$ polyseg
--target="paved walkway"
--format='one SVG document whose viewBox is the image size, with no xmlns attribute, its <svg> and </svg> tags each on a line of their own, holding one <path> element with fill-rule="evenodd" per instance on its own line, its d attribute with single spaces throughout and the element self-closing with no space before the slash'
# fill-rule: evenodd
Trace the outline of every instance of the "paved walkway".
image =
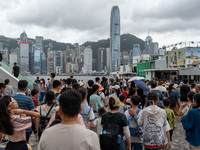
<svg viewBox="0 0 200 150">
<path fill-rule="evenodd" d="M 173 136 L 172 146 L 171 150 L 188 150 L 187 147 L 187 143 L 185 139 L 185 132 L 182 126 L 182 122 L 181 124 L 180 119 L 179 117 L 176 121 L 176 127 L 174 131 Z M 36 142 L 34 137 L 33 134 L 30 141 L 34 143 L 34 147 L 33 145 L 32 148 L 33 150 L 37 150 L 37 146 L 38 142 Z"/>
</svg>

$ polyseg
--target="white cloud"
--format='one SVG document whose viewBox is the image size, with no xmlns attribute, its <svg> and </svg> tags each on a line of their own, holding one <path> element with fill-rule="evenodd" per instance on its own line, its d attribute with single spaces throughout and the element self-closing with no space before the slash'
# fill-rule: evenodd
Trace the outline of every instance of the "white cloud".
<svg viewBox="0 0 200 150">
<path fill-rule="evenodd" d="M 199 30 L 200 22 L 200 9 L 198 8 L 200 4 L 200 0 L 153 0 L 142 0 L 138 1 L 122 0 L 103 0 L 99 1 L 89 0 L 41 0 L 0 0 L 0 14 L 1 18 L 0 25 L 0 34 L 12 37 L 19 37 L 20 33 L 26 29 L 28 36 L 33 38 L 37 35 L 42 35 L 46 39 L 51 39 L 63 42 L 71 42 L 73 43 L 78 42 L 81 44 L 86 41 L 98 40 L 104 38 L 108 38 L 110 34 L 109 32 L 110 26 L 110 12 L 113 5 L 118 5 L 120 9 L 121 23 L 121 34 L 128 32 L 144 40 L 147 35 L 148 31 L 154 40 L 155 41 L 160 43 L 160 46 L 174 43 L 182 41 L 188 41 L 192 40 L 196 41 L 200 41 L 200 28 Z"/>
</svg>

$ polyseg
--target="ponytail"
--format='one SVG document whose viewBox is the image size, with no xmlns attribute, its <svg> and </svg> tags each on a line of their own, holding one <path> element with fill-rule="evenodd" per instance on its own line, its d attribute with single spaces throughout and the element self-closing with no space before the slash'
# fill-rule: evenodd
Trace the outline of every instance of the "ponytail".
<svg viewBox="0 0 200 150">
<path fill-rule="evenodd" d="M 8 106 L 11 101 L 11 97 L 9 96 L 5 96 L 1 98 L 0 101 L 0 132 L 3 132 L 4 134 L 13 135 L 14 133 L 14 128 L 11 122 L 11 119 L 9 111 L 7 109 Z"/>
<path fill-rule="evenodd" d="M 154 114 L 154 119 L 156 119 L 156 115 L 155 106 L 155 101 L 153 100 L 149 100 L 148 99 L 149 103 L 153 104 Z"/>
</svg>

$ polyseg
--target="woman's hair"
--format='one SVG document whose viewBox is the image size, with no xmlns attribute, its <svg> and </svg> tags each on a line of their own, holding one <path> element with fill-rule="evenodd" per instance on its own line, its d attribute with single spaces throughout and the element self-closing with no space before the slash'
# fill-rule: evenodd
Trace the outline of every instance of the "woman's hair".
<svg viewBox="0 0 200 150">
<path fill-rule="evenodd" d="M 115 104 L 115 100 L 111 97 L 109 99 L 109 105 L 111 110 L 115 110 L 117 107 L 112 106 Z"/>
<path fill-rule="evenodd" d="M 80 88 L 76 91 L 80 93 L 82 97 L 82 102 L 84 99 L 87 94 L 87 90 L 84 88 Z"/>
<path fill-rule="evenodd" d="M 129 95 L 128 93 L 129 97 L 135 95 L 136 91 L 136 89 L 132 87 L 130 87 L 129 90 Z"/>
<path fill-rule="evenodd" d="M 200 94 L 198 93 L 199 94 L 195 94 L 193 97 L 193 98 L 195 102 L 196 100 L 197 106 L 194 107 L 199 108 L 200 106 Z"/>
<path fill-rule="evenodd" d="M 191 83 L 191 89 L 194 88 L 195 88 L 196 84 L 195 83 Z"/>
<path fill-rule="evenodd" d="M 169 92 L 173 91 L 171 90 L 175 88 L 173 87 L 174 85 L 172 82 L 169 86 Z"/>
<path fill-rule="evenodd" d="M 9 84 L 10 80 L 9 79 L 5 79 L 4 84 L 7 85 Z"/>
<path fill-rule="evenodd" d="M 45 80 L 43 78 L 39 79 L 42 80 L 45 85 Z"/>
<path fill-rule="evenodd" d="M 195 94 L 195 93 L 191 91 L 187 93 L 187 97 L 192 101 L 193 101 L 193 97 Z"/>
<path fill-rule="evenodd" d="M 112 89 L 116 91 L 116 94 L 119 99 L 120 93 L 120 89 Z"/>
<path fill-rule="evenodd" d="M 119 97 L 119 99 L 121 102 L 125 102 L 124 101 L 126 97 L 126 96 L 121 94 Z"/>
<path fill-rule="evenodd" d="M 55 100 L 55 93 L 53 91 L 49 91 L 47 92 L 46 92 L 45 96 L 45 100 L 48 106 L 51 106 L 53 103 L 54 98 Z"/>
<path fill-rule="evenodd" d="M 1 98 L 0 101 L 0 132 L 5 133 L 3 134 L 13 135 L 14 132 L 14 128 L 11 122 L 11 119 L 9 111 L 7 109 L 8 106 L 11 101 L 11 97 L 9 96 L 5 96 Z"/>
</svg>

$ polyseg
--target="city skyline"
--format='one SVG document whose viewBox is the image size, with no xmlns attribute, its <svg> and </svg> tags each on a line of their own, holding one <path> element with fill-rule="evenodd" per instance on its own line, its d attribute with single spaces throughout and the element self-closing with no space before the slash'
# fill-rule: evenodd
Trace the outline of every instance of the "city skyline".
<svg viewBox="0 0 200 150">
<path fill-rule="evenodd" d="M 121 34 L 126 33 L 130 33 L 144 40 L 148 33 L 161 45 L 159 46 L 175 44 L 174 41 L 181 42 L 198 41 L 200 38 L 200 29 L 198 29 L 200 15 L 198 7 L 200 3 L 198 0 L 171 1 L 163 0 L 148 1 L 142 0 L 138 2 L 131 2 L 127 0 L 123 1 L 106 1 L 104 0 L 99 2 L 90 0 L 73 2 L 60 0 L 60 2 L 54 1 L 50 3 L 46 1 L 38 2 L 37 0 L 29 2 L 25 0 L 7 1 L 4 0 L 0 2 L 0 14 L 2 20 L 0 24 L 1 28 L 0 31 L 0 35 L 4 35 L 10 37 L 16 37 L 25 30 L 29 37 L 34 37 L 38 35 L 41 35 L 47 39 L 55 39 L 61 42 L 79 43 L 81 44 L 86 41 L 96 41 L 100 39 L 104 39 L 109 37 L 109 17 L 112 6 L 117 5 L 119 6 L 121 14 Z M 59 10 L 51 12 L 52 9 Z M 83 5 L 90 3 L 92 5 Z M 75 8 L 80 11 L 74 11 Z M 54 6 L 58 6 L 55 9 Z"/>
</svg>

